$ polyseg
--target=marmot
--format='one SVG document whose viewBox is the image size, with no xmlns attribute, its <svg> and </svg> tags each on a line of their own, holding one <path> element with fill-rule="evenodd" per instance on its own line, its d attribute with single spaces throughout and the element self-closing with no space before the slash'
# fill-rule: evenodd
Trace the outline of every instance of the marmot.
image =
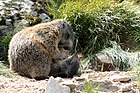
<svg viewBox="0 0 140 93">
<path fill-rule="evenodd" d="M 72 49 L 73 45 L 73 40 L 74 38 L 71 25 L 66 21 L 62 19 L 58 19 L 47 23 L 42 23 L 35 25 L 36 26 L 26 28 L 15 34 L 12 39 L 9 45 L 8 56 L 9 61 L 10 65 L 10 69 L 19 74 L 20 75 L 37 79 L 45 78 L 49 75 L 52 68 L 54 63 L 53 61 L 66 59 L 68 58 L 70 49 Z"/>
<path fill-rule="evenodd" d="M 57 62 L 54 62 L 51 68 L 52 68 L 49 75 L 52 76 L 68 77 L 70 77 L 70 78 L 74 76 L 72 75 L 76 75 L 80 66 L 80 61 L 78 57 L 77 53 L 74 53 L 73 55 L 64 60 L 58 61 L 59 60 L 54 60 Z"/>
</svg>

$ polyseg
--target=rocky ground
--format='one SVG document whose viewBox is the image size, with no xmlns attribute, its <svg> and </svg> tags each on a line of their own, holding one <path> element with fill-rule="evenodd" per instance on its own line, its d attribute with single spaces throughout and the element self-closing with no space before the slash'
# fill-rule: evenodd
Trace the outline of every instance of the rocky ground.
<svg viewBox="0 0 140 93">
<path fill-rule="evenodd" d="M 94 89 L 98 87 L 96 86 L 99 86 L 98 91 L 98 93 L 140 93 L 140 92 L 137 88 L 136 83 L 134 80 L 134 76 L 129 72 L 112 71 L 110 72 L 92 72 L 84 74 L 83 74 L 79 77 L 75 77 L 71 79 L 69 78 L 55 78 L 55 80 L 64 85 L 68 85 L 71 90 L 71 93 L 85 93 L 85 87 L 84 89 L 85 84 L 85 80 L 90 80 L 93 81 L 89 84 L 88 85 L 92 84 L 96 87 L 91 88 Z M 46 86 L 49 87 L 49 85 L 47 85 L 48 79 L 37 81 L 33 79 L 29 79 L 24 77 L 16 76 L 12 78 L 7 78 L 3 76 L 0 76 L 0 93 L 45 93 Z M 55 86 L 51 88 L 54 89 L 55 89 Z M 58 91 L 57 93 L 62 93 Z M 52 86 L 51 84 L 50 86 Z M 65 91 L 64 93 L 66 93 Z M 67 93 L 69 93 L 68 91 Z"/>
</svg>

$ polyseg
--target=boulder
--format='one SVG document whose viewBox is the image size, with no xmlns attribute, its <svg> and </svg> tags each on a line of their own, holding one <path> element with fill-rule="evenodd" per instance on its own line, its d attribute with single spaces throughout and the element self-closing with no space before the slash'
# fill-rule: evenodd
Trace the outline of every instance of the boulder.
<svg viewBox="0 0 140 93">
<path fill-rule="evenodd" d="M 64 85 L 62 85 L 56 81 L 54 77 L 50 77 L 47 84 L 45 89 L 45 93 L 70 93 L 71 91 L 69 87 Z"/>
<path fill-rule="evenodd" d="M 101 71 L 101 70 L 104 71 L 108 71 L 115 70 L 115 67 L 113 66 L 113 62 L 111 58 L 110 58 L 106 55 L 101 53 L 97 53 L 99 54 L 96 54 L 97 68 L 97 69 Z"/>
</svg>

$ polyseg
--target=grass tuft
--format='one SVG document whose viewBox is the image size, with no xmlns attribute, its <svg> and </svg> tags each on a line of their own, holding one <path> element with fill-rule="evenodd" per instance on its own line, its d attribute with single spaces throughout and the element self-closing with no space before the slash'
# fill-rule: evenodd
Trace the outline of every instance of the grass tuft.
<svg viewBox="0 0 140 93">
<path fill-rule="evenodd" d="M 9 68 L 2 63 L 0 63 L 0 75 L 7 77 L 12 77 L 16 75 L 11 71 L 10 70 Z"/>
<path fill-rule="evenodd" d="M 85 88 L 84 93 L 98 93 L 99 87 L 100 87 L 98 83 L 98 86 L 97 84 L 93 84 L 92 80 L 86 80 L 85 84 Z"/>
</svg>

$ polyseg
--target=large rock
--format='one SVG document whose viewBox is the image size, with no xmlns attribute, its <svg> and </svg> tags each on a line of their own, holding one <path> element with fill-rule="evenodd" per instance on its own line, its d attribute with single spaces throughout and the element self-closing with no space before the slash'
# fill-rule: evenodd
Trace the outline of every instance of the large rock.
<svg viewBox="0 0 140 93">
<path fill-rule="evenodd" d="M 97 70 L 108 71 L 115 70 L 115 67 L 113 66 L 113 62 L 111 58 L 104 54 L 100 53 L 96 54 Z"/>
<path fill-rule="evenodd" d="M 27 27 L 43 22 L 47 22 L 51 20 L 51 19 L 48 15 L 46 8 L 43 8 L 39 2 L 37 2 L 41 0 L 36 0 L 36 2 L 34 2 L 30 0 L 0 0 L 0 52 L 1 50 L 0 56 L 0 60 L 7 60 L 7 57 L 8 45 L 11 38 L 15 33 L 26 27 Z M 37 9 L 41 7 L 43 9 L 45 10 L 43 11 L 42 11 L 39 9 Z M 46 2 L 45 0 L 44 2 Z"/>
<path fill-rule="evenodd" d="M 69 87 L 64 85 L 60 85 L 54 78 L 55 77 L 50 77 L 48 82 L 46 86 L 45 93 L 70 93 L 71 92 Z"/>
<path fill-rule="evenodd" d="M 12 26 L 9 28 L 15 28 L 17 29 L 15 30 L 19 30 L 16 28 L 20 24 L 24 24 L 26 23 L 25 27 L 26 26 L 34 25 L 41 22 L 47 22 L 51 20 L 49 16 L 48 17 L 47 9 L 45 12 L 45 10 L 40 13 L 40 10 L 37 10 L 37 7 L 41 5 L 36 2 L 32 2 L 31 0 L 14 0 L 14 2 L 11 0 L 1 0 L 0 3 L 1 7 L 0 5 L 0 26 L 6 25 L 7 26 Z M 29 22 L 22 22 L 20 21 L 25 20 Z M 14 32 L 15 29 L 14 29 L 13 29 Z M 18 22 L 19 24 L 17 24 Z M 11 31 L 10 29 L 9 31 Z"/>
</svg>

